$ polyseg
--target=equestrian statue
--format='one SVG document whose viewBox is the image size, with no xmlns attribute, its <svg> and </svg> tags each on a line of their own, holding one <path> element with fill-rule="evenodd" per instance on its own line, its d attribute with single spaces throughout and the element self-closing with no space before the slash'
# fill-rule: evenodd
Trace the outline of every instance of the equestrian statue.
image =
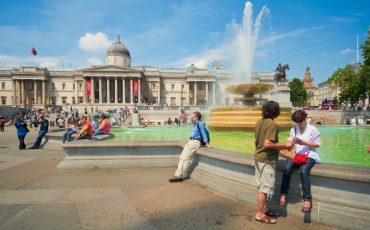
<svg viewBox="0 0 370 230">
<path fill-rule="evenodd" d="M 289 65 L 290 64 L 286 64 L 282 66 L 281 63 L 279 63 L 275 70 L 274 80 L 276 85 L 280 82 L 281 85 L 284 85 L 286 81 L 286 70 L 290 70 Z"/>
</svg>

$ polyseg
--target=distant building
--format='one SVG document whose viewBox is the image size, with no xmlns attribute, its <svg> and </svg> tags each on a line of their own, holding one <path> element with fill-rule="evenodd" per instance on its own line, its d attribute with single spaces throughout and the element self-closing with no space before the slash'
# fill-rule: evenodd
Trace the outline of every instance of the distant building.
<svg viewBox="0 0 370 230">
<path fill-rule="evenodd" d="M 198 68 L 192 64 L 186 69 L 160 69 L 150 66 L 131 66 L 131 58 L 129 50 L 121 43 L 119 35 L 116 40 L 108 49 L 106 55 L 106 65 L 96 66 L 75 70 L 50 70 L 46 68 L 32 67 L 22 67 L 5 70 L 0 70 L 0 105 L 7 105 L 34 106 L 41 107 L 48 105 L 57 105 L 78 107 L 97 106 L 102 109 L 118 108 L 124 105 L 130 106 L 135 104 L 179 106 L 214 105 L 232 105 L 234 96 L 224 91 L 226 87 L 233 84 L 232 80 L 233 74 L 228 71 L 222 70 L 222 62 L 218 61 L 214 63 L 214 69 L 210 70 Z M 274 72 L 258 73 L 254 72 L 252 76 L 253 81 L 274 84 Z"/>
<path fill-rule="evenodd" d="M 306 71 L 305 76 L 303 80 L 304 87 L 308 95 L 307 102 L 306 104 L 309 106 L 318 106 L 320 102 L 319 103 L 318 95 L 318 91 L 317 87 L 315 87 L 313 82 L 314 80 L 311 75 L 310 71 L 310 67 L 306 67 Z"/>
<path fill-rule="evenodd" d="M 320 103 L 321 106 L 323 102 L 324 103 L 328 104 L 339 98 L 340 90 L 340 88 L 332 83 L 329 83 L 328 80 L 318 84 L 318 100 Z"/>
</svg>

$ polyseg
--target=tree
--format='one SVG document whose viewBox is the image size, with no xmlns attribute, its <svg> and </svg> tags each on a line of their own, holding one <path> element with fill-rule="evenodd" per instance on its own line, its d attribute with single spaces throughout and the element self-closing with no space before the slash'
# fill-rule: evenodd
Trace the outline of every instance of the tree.
<svg viewBox="0 0 370 230">
<path fill-rule="evenodd" d="M 360 76 L 360 81 L 363 88 L 364 86 L 364 89 L 362 90 L 366 91 L 367 97 L 368 99 L 370 96 L 370 35 L 364 45 L 361 46 L 361 47 L 363 51 L 362 55 L 363 57 L 363 64 L 361 65 Z"/>
<path fill-rule="evenodd" d="M 362 55 L 363 57 L 363 65 L 368 66 L 370 66 L 370 36 L 369 36 L 367 41 L 366 41 L 364 45 L 361 46 L 361 47 L 363 51 Z"/>
<path fill-rule="evenodd" d="M 353 65 L 348 65 L 344 68 L 340 68 L 336 70 L 328 80 L 329 84 L 333 84 L 341 89 L 341 91 L 339 94 L 339 102 L 342 103 L 349 103 L 353 106 L 358 102 L 361 97 L 361 91 L 359 85 L 359 74 L 355 72 Z"/>
<path fill-rule="evenodd" d="M 342 103 L 350 103 L 353 108 L 360 100 L 364 100 L 369 97 L 370 93 L 370 36 L 363 46 L 360 47 L 364 50 L 362 55 L 364 60 L 358 71 L 357 66 L 353 65 L 348 65 L 344 68 L 340 68 L 335 71 L 329 79 L 328 81 L 333 84 L 341 88 L 341 91 L 339 95 L 339 101 Z"/>
<path fill-rule="evenodd" d="M 307 97 L 307 93 L 304 87 L 304 85 L 302 81 L 298 78 L 293 78 L 289 83 L 288 85 L 291 90 L 290 95 L 290 99 L 292 103 L 293 106 L 296 107 L 305 106 L 306 101 Z"/>
</svg>

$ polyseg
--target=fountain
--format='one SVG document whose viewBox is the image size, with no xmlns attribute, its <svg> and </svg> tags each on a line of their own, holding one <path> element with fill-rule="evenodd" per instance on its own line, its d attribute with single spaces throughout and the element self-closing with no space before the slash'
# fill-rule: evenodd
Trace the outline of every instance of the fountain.
<svg viewBox="0 0 370 230">
<path fill-rule="evenodd" d="M 215 108 L 211 109 L 207 125 L 214 130 L 253 130 L 257 121 L 261 118 L 261 110 L 260 106 L 256 106 L 267 100 L 274 100 L 280 103 L 281 109 L 281 114 L 276 120 L 280 128 L 284 129 L 288 129 L 292 127 L 291 115 L 290 90 L 287 86 L 274 86 L 273 81 L 271 84 L 265 83 L 242 83 L 229 86 L 226 88 L 226 92 L 242 96 L 234 99 L 235 104 L 243 104 L 240 106 Z M 234 22 L 232 23 L 235 33 L 235 38 L 233 44 L 233 50 L 235 51 L 233 65 L 233 75 L 234 79 L 238 79 L 244 82 L 251 82 L 252 76 L 252 68 L 254 52 L 259 30 L 260 29 L 262 17 L 270 12 L 268 8 L 264 6 L 258 15 L 254 24 L 252 18 L 253 9 L 251 2 L 247 1 L 243 13 L 243 21 L 240 26 Z"/>
</svg>

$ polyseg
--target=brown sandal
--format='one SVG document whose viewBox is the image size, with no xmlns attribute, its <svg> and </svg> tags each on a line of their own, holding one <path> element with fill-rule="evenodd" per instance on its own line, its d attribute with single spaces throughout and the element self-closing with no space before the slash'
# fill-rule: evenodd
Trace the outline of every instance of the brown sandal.
<svg viewBox="0 0 370 230">
<path fill-rule="evenodd" d="M 279 201 L 279 205 L 281 206 L 285 206 L 286 204 L 286 195 L 281 195 Z"/>
<path fill-rule="evenodd" d="M 279 217 L 279 213 L 277 212 L 272 211 L 274 210 L 269 209 L 263 213 L 266 213 L 264 214 L 270 217 Z"/>
<path fill-rule="evenodd" d="M 276 223 L 276 219 L 266 216 L 264 216 L 260 218 L 255 217 L 255 219 L 256 221 L 261 222 L 267 224 L 274 224 Z"/>
</svg>

